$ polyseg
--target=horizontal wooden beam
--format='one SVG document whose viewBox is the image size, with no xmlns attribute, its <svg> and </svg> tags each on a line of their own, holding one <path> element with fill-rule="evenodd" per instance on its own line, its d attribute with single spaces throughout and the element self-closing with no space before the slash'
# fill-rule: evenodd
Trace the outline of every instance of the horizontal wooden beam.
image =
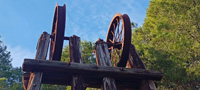
<svg viewBox="0 0 200 90">
<path fill-rule="evenodd" d="M 37 72 L 44 72 L 61 73 L 66 73 L 74 75 L 78 74 L 79 75 L 88 76 L 88 77 L 92 76 L 95 78 L 111 77 L 115 79 L 119 79 L 119 77 L 122 81 L 127 79 L 128 80 L 134 79 L 143 80 L 161 80 L 162 76 L 162 73 L 158 72 L 159 71 L 154 71 L 142 69 L 136 69 L 124 68 L 116 67 L 100 66 L 87 64 L 71 63 L 73 62 L 69 63 L 56 61 L 47 61 L 31 59 L 25 59 L 23 65 L 23 71 L 30 72 L 36 71 Z"/>
<path fill-rule="evenodd" d="M 43 73 L 42 84 L 48 84 L 63 85 L 71 85 L 72 80 L 72 76 L 71 74 L 63 73 L 55 73 L 45 72 Z M 116 81 L 116 85 L 118 89 L 123 89 L 138 88 L 139 85 L 140 87 L 141 81 L 142 80 L 125 80 L 121 81 L 120 78 L 116 80 L 114 81 Z M 99 78 L 92 76 L 83 76 L 84 80 L 85 80 L 85 84 L 87 87 L 100 88 L 101 88 L 101 86 L 103 78 Z M 27 78 L 30 76 L 25 75 L 23 76 L 27 81 Z"/>
</svg>

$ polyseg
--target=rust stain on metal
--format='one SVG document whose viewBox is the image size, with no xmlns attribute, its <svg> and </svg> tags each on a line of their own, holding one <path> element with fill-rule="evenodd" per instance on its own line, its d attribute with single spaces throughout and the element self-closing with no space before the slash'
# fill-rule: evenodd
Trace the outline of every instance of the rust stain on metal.
<svg viewBox="0 0 200 90">
<path fill-rule="evenodd" d="M 66 9 L 65 3 L 63 6 L 58 6 L 58 4 L 56 4 L 56 6 L 54 14 L 52 29 L 51 36 L 50 36 L 51 38 L 50 47 L 49 60 L 55 60 L 60 61 L 61 59 L 62 50 L 63 46 L 64 37 L 65 27 Z"/>
<path fill-rule="evenodd" d="M 113 18 L 111 21 L 108 31 L 106 41 L 108 44 L 109 52 L 111 53 L 111 57 L 113 53 L 113 55 L 118 55 L 119 59 L 118 63 L 117 64 L 118 67 L 125 67 L 128 59 L 129 57 L 129 52 L 131 41 L 131 25 L 130 20 L 128 16 L 129 15 L 124 14 L 122 15 L 119 13 L 117 13 Z M 116 62 L 116 57 L 114 57 L 116 56 L 110 58 L 114 61 L 115 64 Z"/>
</svg>

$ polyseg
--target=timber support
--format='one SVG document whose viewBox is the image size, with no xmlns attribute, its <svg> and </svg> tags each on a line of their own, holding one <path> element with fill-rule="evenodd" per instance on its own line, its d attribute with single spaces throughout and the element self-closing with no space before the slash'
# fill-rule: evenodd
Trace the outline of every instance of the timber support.
<svg viewBox="0 0 200 90">
<path fill-rule="evenodd" d="M 23 77 L 24 84 L 24 88 L 28 90 L 32 90 L 30 87 L 34 88 L 38 86 L 39 88 L 35 89 L 34 90 L 40 90 L 39 89 L 41 84 L 41 83 L 46 84 L 66 85 L 70 85 L 72 86 L 72 90 L 85 90 L 87 86 L 88 87 L 101 88 L 104 90 L 131 89 L 130 90 L 134 89 L 141 90 L 156 90 L 155 86 L 152 80 L 156 80 L 157 81 L 161 80 L 162 76 L 162 73 L 156 71 L 146 70 L 146 69 L 139 56 L 134 46 L 135 45 L 131 45 L 130 54 L 128 62 L 127 68 L 121 67 L 112 67 L 112 63 L 111 63 L 107 45 L 105 41 L 99 40 L 96 42 L 96 46 L 95 51 L 96 55 L 97 65 L 83 64 L 81 59 L 80 38 L 76 36 L 72 36 L 71 38 L 70 36 L 70 61 L 72 61 L 67 63 L 65 62 L 61 62 L 57 60 L 46 61 L 44 57 L 43 58 L 29 59 L 25 59 L 23 64 L 23 68 L 22 69 L 26 72 Z M 38 42 L 38 47 L 42 46 Z M 47 40 L 49 39 L 38 39 L 41 40 Z M 46 49 L 49 45 L 45 45 Z M 34 83 L 34 79 L 38 81 Z M 49 35 L 47 34 L 43 35 L 40 36 L 42 36 Z M 30 83 L 31 80 L 33 82 L 31 83 Z M 28 84 L 27 81 L 29 81 L 29 82 Z M 43 55 L 46 56 L 46 54 Z M 29 73 L 32 72 L 34 73 Z"/>
<path fill-rule="evenodd" d="M 70 51 L 69 49 L 70 53 L 70 62 L 80 63 L 84 62 L 82 60 L 81 49 L 80 43 L 81 45 L 80 37 L 78 37 L 74 35 L 73 36 L 69 38 L 69 47 Z M 84 84 L 84 80 L 82 76 L 80 75 L 75 75 L 72 77 L 72 81 L 71 84 L 72 82 L 71 87 L 72 85 L 71 89 L 74 90 L 85 90 L 86 88 Z"/>
<path fill-rule="evenodd" d="M 50 35 L 45 32 L 43 32 L 43 33 L 40 37 L 38 41 L 36 54 L 35 59 L 39 59 L 37 60 L 39 63 L 39 60 L 46 60 L 47 53 L 48 51 L 48 47 L 50 39 Z M 31 90 L 40 90 L 41 83 L 43 74 L 43 72 L 36 72 L 34 71 L 30 73 L 26 73 L 23 75 L 30 75 L 28 79 L 30 80 L 24 80 L 24 79 L 23 77 L 24 86 L 23 84 L 24 88 L 24 89 Z"/>
</svg>

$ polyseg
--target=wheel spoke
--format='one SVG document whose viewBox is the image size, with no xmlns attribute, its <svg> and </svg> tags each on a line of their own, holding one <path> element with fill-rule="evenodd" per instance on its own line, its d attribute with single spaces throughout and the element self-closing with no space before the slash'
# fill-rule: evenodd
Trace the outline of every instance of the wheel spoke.
<svg viewBox="0 0 200 90">
<path fill-rule="evenodd" d="M 115 33 L 112 31 L 111 32 L 113 35 L 114 38 L 112 42 L 113 44 L 115 40 L 116 41 Z M 110 39 L 109 40 L 110 42 Z"/>
<path fill-rule="evenodd" d="M 113 40 L 109 39 L 109 40 L 113 45 L 114 41 Z"/>
<path fill-rule="evenodd" d="M 124 28 L 123 27 L 123 23 L 122 25 L 120 35 L 120 41 L 122 38 L 123 32 L 122 32 Z"/>
<path fill-rule="evenodd" d="M 129 45 L 131 42 L 131 38 L 130 40 L 131 35 L 130 20 L 126 14 L 122 15 L 118 13 L 119 14 L 116 14 L 113 18 L 109 27 L 110 27 L 107 35 L 109 36 L 107 37 L 106 41 L 109 42 L 109 48 L 108 48 L 111 58 L 111 59 L 113 66 L 125 67 L 125 64 L 124 63 L 128 60 L 127 57 L 128 59 L 128 54 L 124 52 L 129 52 L 129 49 L 130 45 Z M 124 44 L 125 43 L 127 44 Z M 120 61 L 121 60 L 123 61 Z"/>
<path fill-rule="evenodd" d="M 113 23 L 113 28 L 114 26 L 113 31 L 115 31 L 116 25 L 115 27 L 115 23 Z"/>
<path fill-rule="evenodd" d="M 115 35 L 113 31 L 110 32 L 114 35 L 113 36 Z"/>
<path fill-rule="evenodd" d="M 114 48 L 112 46 L 109 48 L 107 49 L 111 50 Z"/>
<path fill-rule="evenodd" d="M 117 24 L 117 29 L 116 36 L 118 41 L 120 39 L 118 38 L 119 36 L 119 31 L 120 23 L 120 19 Z"/>
<path fill-rule="evenodd" d="M 114 33 L 114 32 L 111 31 L 112 34 L 113 32 L 113 37 L 114 37 L 113 42 L 113 44 L 115 40 L 116 42 L 116 37 Z"/>
<path fill-rule="evenodd" d="M 121 40 L 121 35 L 123 30 L 121 30 L 118 36 L 118 39 Z"/>
</svg>

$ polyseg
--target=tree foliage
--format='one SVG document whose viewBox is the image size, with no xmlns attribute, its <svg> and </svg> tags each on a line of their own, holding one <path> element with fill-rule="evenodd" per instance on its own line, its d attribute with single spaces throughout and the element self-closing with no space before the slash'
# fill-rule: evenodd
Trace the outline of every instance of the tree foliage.
<svg viewBox="0 0 200 90">
<path fill-rule="evenodd" d="M 154 70 L 158 70 L 164 73 L 164 77 L 160 83 L 160 88 L 183 89 L 193 89 L 200 84 L 200 79 L 199 81 L 200 73 L 200 35 L 200 0 L 151 0 L 147 13 L 145 21 L 142 27 L 134 29 L 133 34 L 132 41 L 136 46 L 142 58 L 146 64 L 148 68 Z"/>
<path fill-rule="evenodd" d="M 0 89 L 3 90 L 23 90 L 22 83 L 22 73 L 21 68 L 13 68 L 11 62 L 12 61 L 11 56 L 9 51 L 7 51 L 7 47 L 4 45 L 2 41 L 0 41 Z"/>
<path fill-rule="evenodd" d="M 86 41 L 81 41 L 81 47 L 82 57 L 83 63 L 90 64 L 96 64 L 96 60 L 94 52 L 94 43 Z M 69 47 L 69 45 L 66 45 L 64 49 L 63 48 L 62 58 L 61 56 L 62 61 L 67 62 L 71 61 L 70 60 Z"/>
<path fill-rule="evenodd" d="M 12 61 L 10 57 L 10 51 L 9 53 L 6 49 L 8 48 L 0 41 L 0 71 L 1 75 L 0 73 L 0 78 L 5 77 L 5 78 L 9 78 L 11 76 L 11 72 L 10 74 L 12 68 L 11 61 Z M 10 81 L 9 79 L 8 81 Z"/>
</svg>

